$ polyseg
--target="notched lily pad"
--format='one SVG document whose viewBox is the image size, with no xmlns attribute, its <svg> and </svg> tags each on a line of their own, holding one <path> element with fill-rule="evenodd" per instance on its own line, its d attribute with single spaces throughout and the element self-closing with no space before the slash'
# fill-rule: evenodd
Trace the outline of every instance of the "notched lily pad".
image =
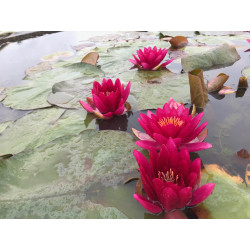
<svg viewBox="0 0 250 250">
<path fill-rule="evenodd" d="M 69 111 L 65 112 L 65 110 L 57 108 L 49 108 L 51 109 L 38 110 L 31 113 L 19 119 L 15 122 L 9 125 L 3 132 L 0 136 L 0 155 L 12 154 L 16 154 L 23 151 L 27 149 L 31 149 L 47 143 L 57 138 L 62 136 L 67 135 L 77 134 L 86 129 L 84 123 L 87 113 L 85 110 L 73 111 Z M 95 120 L 88 125 L 88 129 L 96 129 Z"/>
</svg>

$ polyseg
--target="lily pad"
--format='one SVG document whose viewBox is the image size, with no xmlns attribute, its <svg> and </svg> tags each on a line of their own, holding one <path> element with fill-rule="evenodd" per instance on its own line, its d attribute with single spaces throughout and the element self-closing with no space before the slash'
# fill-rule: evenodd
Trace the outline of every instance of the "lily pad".
<svg viewBox="0 0 250 250">
<path fill-rule="evenodd" d="M 250 66 L 246 67 L 242 70 L 243 77 L 244 76 L 249 79 L 250 79 Z"/>
<path fill-rule="evenodd" d="M 66 111 L 62 109 L 56 108 L 50 108 L 48 109 L 38 110 L 26 115 L 10 125 L 0 136 L 0 155 L 15 154 L 23 151 L 27 149 L 31 149 L 47 143 L 59 137 L 66 135 L 70 135 L 77 134 L 86 129 L 95 129 L 96 125 L 94 119 L 87 127 L 83 124 L 87 114 L 86 110 L 72 111 Z"/>
<path fill-rule="evenodd" d="M 4 105 L 12 108 L 19 109 L 27 110 L 48 107 L 52 105 L 47 102 L 47 95 L 51 92 L 51 88 L 55 83 L 63 81 L 68 80 L 76 79 L 84 76 L 91 77 L 100 77 L 104 76 L 104 72 L 95 66 L 83 63 L 78 63 L 55 69 L 30 76 L 24 79 L 30 81 L 27 84 L 19 86 L 7 88 L 4 93 L 8 96 L 3 101 Z"/>
<path fill-rule="evenodd" d="M 189 84 L 188 75 L 184 74 L 178 75 L 167 70 L 165 71 L 133 71 L 124 73 L 118 76 L 122 83 L 126 83 L 131 80 L 131 88 L 130 95 L 128 100 L 131 104 L 133 111 L 145 109 L 155 109 L 163 106 L 167 102 L 170 97 L 174 98 L 178 102 L 184 102 L 182 103 L 190 102 Z"/>
<path fill-rule="evenodd" d="M 42 62 L 40 63 L 35 66 L 29 68 L 25 71 L 26 75 L 33 75 L 40 72 L 46 71 L 52 69 L 52 66 L 50 62 Z"/>
<path fill-rule="evenodd" d="M 12 122 L 11 121 L 7 121 L 7 122 L 0 123 L 0 135 Z"/>
<path fill-rule="evenodd" d="M 59 51 L 61 52 L 56 52 L 42 57 L 42 60 L 45 61 L 55 61 L 59 59 L 60 58 L 66 58 L 70 57 L 74 55 L 74 53 L 70 51 Z"/>
<path fill-rule="evenodd" d="M 206 165 L 204 170 L 202 174 L 202 182 L 205 183 L 211 182 L 215 183 L 215 187 L 212 195 L 207 198 L 202 204 L 203 208 L 201 208 L 200 214 L 201 212 L 200 218 L 205 213 L 202 210 L 208 210 L 209 218 L 220 219 L 232 219 L 230 218 L 239 219 L 250 219 L 250 209 L 249 211 L 250 203 L 250 190 L 239 176 L 237 177 L 233 177 L 229 175 L 225 172 L 217 165 Z"/>
<path fill-rule="evenodd" d="M 219 46 L 208 51 L 203 53 L 195 54 L 184 57 L 181 59 L 181 63 L 183 68 L 186 72 L 199 68 L 206 70 L 210 69 L 215 66 L 219 67 L 223 67 L 231 65 L 240 59 L 240 57 L 235 48 L 235 47 L 231 46 L 228 44 L 224 44 L 220 46 Z"/>
<path fill-rule="evenodd" d="M 93 185 L 98 183 L 107 187 L 116 185 L 124 181 L 132 171 L 136 170 L 138 166 L 133 154 L 134 149 L 142 150 L 135 145 L 135 141 L 132 135 L 128 133 L 119 131 L 104 131 L 86 130 L 75 136 L 63 136 L 49 143 L 28 151 L 25 151 L 8 159 L 0 160 L 0 201 L 21 201 L 24 199 L 42 198 L 68 194 L 71 192 L 85 191 Z"/>
<path fill-rule="evenodd" d="M 126 219 L 127 217 L 121 212 L 117 209 L 113 207 L 105 207 L 99 204 L 92 203 L 91 201 L 85 201 L 83 195 L 63 195 L 65 196 L 53 197 L 49 197 L 43 198 L 36 200 L 28 200 L 13 202 L 8 201 L 0 202 L 0 218 L 2 219 L 6 218 L 11 219 Z"/>
</svg>

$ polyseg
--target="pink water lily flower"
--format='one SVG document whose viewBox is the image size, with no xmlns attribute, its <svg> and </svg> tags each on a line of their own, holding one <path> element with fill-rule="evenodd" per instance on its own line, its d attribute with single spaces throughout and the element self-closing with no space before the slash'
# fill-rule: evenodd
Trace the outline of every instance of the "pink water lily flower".
<svg viewBox="0 0 250 250">
<path fill-rule="evenodd" d="M 131 59 L 128 60 L 135 65 L 140 69 L 151 70 L 156 70 L 164 67 L 171 63 L 174 59 L 169 60 L 161 64 L 160 63 L 162 62 L 166 55 L 168 51 L 168 49 L 162 49 L 160 48 L 157 52 L 157 48 L 155 45 L 153 49 L 150 47 L 147 48 L 145 47 L 143 52 L 141 49 L 137 50 L 138 59 L 133 53 L 133 56 L 135 60 Z"/>
<path fill-rule="evenodd" d="M 200 183 L 200 176 L 201 160 L 198 158 L 191 162 L 188 150 L 186 149 L 178 150 L 173 140 L 170 138 L 167 144 L 162 146 L 159 154 L 155 149 L 150 151 L 150 158 L 148 162 L 143 154 L 138 151 L 134 150 L 133 154 L 137 161 L 144 190 L 147 195 L 133 194 L 134 198 L 148 211 L 152 213 L 169 212 L 175 209 L 181 209 L 187 207 L 191 207 L 200 203 L 206 199 L 212 192 L 214 188 L 214 183 L 209 183 L 199 187 Z"/>
<path fill-rule="evenodd" d="M 250 43 L 250 39 L 246 39 L 246 41 Z M 250 49 L 247 50 L 243 52 L 249 52 L 250 50 Z"/>
<path fill-rule="evenodd" d="M 87 96 L 87 103 L 80 100 L 79 101 L 83 108 L 89 112 L 95 114 L 98 118 L 105 119 L 109 119 L 116 115 L 120 115 L 124 114 L 127 110 L 125 106 L 125 103 L 128 97 L 130 92 L 131 82 L 127 83 L 126 89 L 119 79 L 116 79 L 115 84 L 112 83 L 114 82 L 110 79 L 107 80 L 103 77 L 102 85 L 96 81 L 93 84 L 92 94 L 92 98 Z"/>
<path fill-rule="evenodd" d="M 176 102 L 171 98 L 170 98 L 168 103 L 164 103 L 163 109 L 158 108 L 155 116 L 151 111 L 147 111 L 147 115 L 141 113 L 140 116 L 141 119 L 138 119 L 139 123 L 146 133 L 141 132 L 133 128 L 133 133 L 141 140 L 136 142 L 137 145 L 145 149 L 149 150 L 154 148 L 159 150 L 162 144 L 166 144 L 171 137 L 174 140 L 179 149 L 183 148 L 187 148 L 189 152 L 198 151 L 213 147 L 210 143 L 204 142 L 203 141 L 206 137 L 209 129 L 205 129 L 208 122 L 205 122 L 199 126 L 198 126 L 204 113 L 203 112 L 195 116 L 189 115 L 189 109 L 184 107 L 184 105 Z"/>
</svg>

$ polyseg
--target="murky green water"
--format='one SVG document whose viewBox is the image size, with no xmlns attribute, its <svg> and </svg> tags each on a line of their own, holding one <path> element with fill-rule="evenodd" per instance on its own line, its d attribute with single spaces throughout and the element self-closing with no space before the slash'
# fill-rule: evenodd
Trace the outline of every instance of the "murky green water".
<svg viewBox="0 0 250 250">
<path fill-rule="evenodd" d="M 101 67 L 96 70 L 78 68 L 74 65 L 86 54 L 87 42 L 78 42 L 87 38 L 85 33 L 62 32 L 7 45 L 0 52 L 1 73 L 0 78 L 0 87 L 7 87 L 8 97 L 0 105 L 0 151 L 1 155 L 14 154 L 10 158 L 0 160 L 0 218 L 163 218 L 162 214 L 158 216 L 148 214 L 132 196 L 135 192 L 136 180 L 123 185 L 125 180 L 139 176 L 136 162 L 132 154 L 133 149 L 138 149 L 131 128 L 142 130 L 137 120 L 140 113 L 148 109 L 154 112 L 156 107 L 160 107 L 171 96 L 177 100 L 186 103 L 186 107 L 190 107 L 189 87 L 186 74 L 181 74 L 182 67 L 179 58 L 167 67 L 171 72 L 161 72 L 141 74 L 134 70 L 129 70 L 131 65 L 127 62 L 134 50 L 136 35 L 126 35 L 127 41 L 114 42 L 96 38 L 88 42 L 96 45 L 92 47 L 100 53 L 99 63 Z M 196 157 L 200 156 L 205 167 L 203 171 L 203 183 L 212 181 L 216 184 L 214 192 L 209 198 L 195 209 L 188 209 L 184 211 L 189 218 L 250 218 L 250 190 L 245 180 L 246 165 L 250 163 L 250 158 L 246 159 L 239 158 L 236 153 L 243 148 L 250 151 L 250 93 L 248 88 L 229 95 L 221 96 L 215 93 L 209 94 L 209 101 L 204 110 L 205 114 L 202 121 L 208 121 L 208 136 L 205 141 L 212 143 L 213 147 L 192 155 Z M 125 83 L 130 80 L 136 84 L 131 90 L 130 102 L 133 110 L 125 115 L 108 120 L 98 122 L 81 110 L 69 110 L 53 107 L 45 100 L 53 88 L 60 93 L 65 92 L 78 99 L 89 95 L 89 88 L 94 80 L 102 79 L 104 73 L 106 77 L 119 78 Z M 226 84 L 236 90 L 242 69 L 250 65 L 250 53 L 244 52 L 250 46 L 245 39 L 249 34 L 235 36 L 190 36 L 191 45 L 198 41 L 206 43 L 208 48 L 200 47 L 203 51 L 226 41 L 235 45 L 241 58 L 231 66 L 215 68 L 204 71 L 204 78 L 209 81 L 220 73 L 224 73 L 230 76 Z M 26 69 L 40 63 L 42 57 L 57 51 L 68 51 L 74 54 L 70 57 L 52 62 L 53 69 L 27 77 L 25 81 L 34 84 L 28 89 L 22 87 Z M 154 44 L 169 46 L 166 42 L 155 40 L 155 32 L 140 41 L 142 46 Z M 76 102 L 73 98 L 68 107 L 76 108 Z M 77 51 L 71 46 L 82 45 L 82 50 Z M 195 47 L 189 46 L 184 51 L 192 51 Z M 13 89 L 8 89 L 8 87 L 19 85 Z M 215 163 L 219 168 L 210 166 Z"/>
</svg>

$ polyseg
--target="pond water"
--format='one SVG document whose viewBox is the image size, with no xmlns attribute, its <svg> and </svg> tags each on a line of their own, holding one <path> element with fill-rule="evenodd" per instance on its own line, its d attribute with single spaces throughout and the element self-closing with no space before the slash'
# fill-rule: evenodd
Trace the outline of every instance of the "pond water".
<svg viewBox="0 0 250 250">
<path fill-rule="evenodd" d="M 0 208 L 0 218 L 160 218 L 164 215 L 154 215 L 147 212 L 133 197 L 139 175 L 137 164 L 132 154 L 134 149 L 139 149 L 135 144 L 136 139 L 132 132 L 132 128 L 143 131 L 137 119 L 149 109 L 153 112 L 167 102 L 170 96 L 191 109 L 191 105 L 187 73 L 182 72 L 181 58 L 177 59 L 167 67 L 170 72 L 138 73 L 137 69 L 130 70 L 131 66 L 128 60 L 138 47 L 151 46 L 155 44 L 159 47 L 169 47 L 169 43 L 158 39 L 159 32 L 60 32 L 9 44 L 0 50 L 0 99 L 0 149 Z M 212 144 L 212 148 L 191 154 L 193 159 L 198 157 L 202 158 L 202 183 L 215 182 L 215 188 L 213 193 L 206 201 L 194 208 L 184 209 L 187 218 L 250 218 L 250 181 L 246 173 L 250 158 L 237 157 L 237 152 L 244 148 L 250 152 L 250 89 L 239 89 L 236 93 L 220 96 L 217 92 L 209 93 L 209 101 L 205 107 L 202 122 L 208 121 L 208 134 L 206 141 Z M 163 32 L 168 35 L 187 35 L 190 44 L 183 50 L 189 55 L 206 52 L 210 49 L 228 42 L 236 47 L 241 59 L 229 66 L 222 65 L 203 71 L 206 83 L 222 72 L 230 76 L 225 85 L 236 90 L 244 68 L 250 66 L 250 52 L 244 52 L 250 45 L 246 40 L 250 36 L 248 32 L 222 34 L 204 33 L 197 35 L 193 32 L 184 32 L 180 34 Z M 98 120 L 77 106 L 79 97 L 83 100 L 89 95 L 93 80 L 100 80 L 104 77 L 113 79 L 120 78 L 123 83 L 132 82 L 131 94 L 128 100 L 133 108 L 127 114 L 107 120 Z M 78 67 L 82 57 L 91 50 L 99 52 L 98 67 Z M 27 69 L 46 61 L 48 68 L 27 75 Z M 66 103 L 68 109 L 61 108 L 65 93 L 71 97 L 71 101 Z M 46 101 L 48 95 L 53 102 L 58 106 L 53 106 Z M 53 98 L 57 92 L 61 99 Z M 61 55 L 54 52 L 68 52 Z"/>
</svg>

